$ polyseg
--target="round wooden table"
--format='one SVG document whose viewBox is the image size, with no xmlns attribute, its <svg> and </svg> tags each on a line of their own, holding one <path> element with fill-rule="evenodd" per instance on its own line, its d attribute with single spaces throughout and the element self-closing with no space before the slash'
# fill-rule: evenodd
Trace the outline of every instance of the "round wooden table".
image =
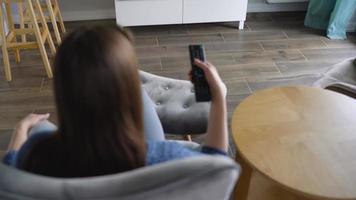
<svg viewBox="0 0 356 200">
<path fill-rule="evenodd" d="M 285 87 L 269 89 L 257 92 L 246 99 L 238 106 L 233 115 L 232 124 L 233 137 L 238 150 L 237 160 L 241 163 L 243 171 L 235 191 L 236 199 L 242 200 L 247 198 L 251 174 L 255 170 L 259 172 L 282 187 L 300 196 L 315 199 L 331 199 L 335 200 L 356 199 L 356 100 L 337 93 L 322 89 L 303 87 Z"/>
</svg>

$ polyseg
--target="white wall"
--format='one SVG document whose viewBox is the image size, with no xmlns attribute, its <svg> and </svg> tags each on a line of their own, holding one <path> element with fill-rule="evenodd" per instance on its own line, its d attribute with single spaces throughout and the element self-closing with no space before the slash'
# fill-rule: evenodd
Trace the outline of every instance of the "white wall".
<svg viewBox="0 0 356 200">
<path fill-rule="evenodd" d="M 59 0 L 63 17 L 65 21 L 82 20 L 105 19 L 115 18 L 115 13 L 114 0 Z"/>
<path fill-rule="evenodd" d="M 307 3 L 289 3 L 273 4 L 269 4 L 264 0 L 248 0 L 248 12 L 267 12 L 286 11 L 303 11 L 307 9 Z"/>
</svg>

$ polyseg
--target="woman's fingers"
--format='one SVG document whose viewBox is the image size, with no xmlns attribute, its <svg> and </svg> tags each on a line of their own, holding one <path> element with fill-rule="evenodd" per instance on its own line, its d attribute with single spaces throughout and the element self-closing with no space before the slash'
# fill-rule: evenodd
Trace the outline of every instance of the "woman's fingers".
<svg viewBox="0 0 356 200">
<path fill-rule="evenodd" d="M 24 118 L 20 123 L 21 126 L 28 128 L 30 128 L 36 124 L 41 121 L 46 120 L 49 118 L 50 114 L 48 113 L 46 114 L 31 114 Z"/>
<path fill-rule="evenodd" d="M 28 118 L 28 120 L 31 124 L 35 124 L 39 122 L 40 121 L 42 121 L 48 119 L 50 115 L 49 113 L 45 114 L 30 114 Z"/>
<path fill-rule="evenodd" d="M 48 113 L 44 114 L 39 114 L 37 117 L 38 120 L 41 121 L 48 119 L 50 116 L 50 114 Z"/>
<path fill-rule="evenodd" d="M 204 70 L 205 71 L 208 67 L 209 69 L 209 67 L 207 62 L 204 62 L 198 59 L 195 59 L 194 62 L 195 65 L 200 68 Z"/>
<path fill-rule="evenodd" d="M 194 62 L 195 65 L 204 71 L 205 76 L 208 83 L 210 87 L 213 98 L 214 100 L 214 96 L 217 97 L 223 96 L 224 98 L 226 95 L 226 87 L 222 80 L 221 79 L 214 65 L 207 61 L 204 62 L 198 59 L 195 59 Z"/>
</svg>

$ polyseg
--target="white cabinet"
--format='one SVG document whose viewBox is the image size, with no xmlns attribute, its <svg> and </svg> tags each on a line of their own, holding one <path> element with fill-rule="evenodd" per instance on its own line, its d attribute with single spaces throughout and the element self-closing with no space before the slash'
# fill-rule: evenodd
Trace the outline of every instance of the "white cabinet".
<svg viewBox="0 0 356 200">
<path fill-rule="evenodd" d="M 182 24 L 182 0 L 116 0 L 115 2 L 117 22 L 123 26 L 131 26 L 148 25 L 171 24 Z"/>
<path fill-rule="evenodd" d="M 187 0 L 183 0 L 183 11 L 184 9 L 183 23 L 189 23 L 208 22 L 231 21 L 239 21 L 236 19 L 245 19 L 246 15 L 246 12 L 241 12 L 243 11 L 242 7 L 246 7 L 247 2 L 244 0 Z"/>
<path fill-rule="evenodd" d="M 196 23 L 213 22 L 236 21 L 240 22 L 239 28 L 243 30 L 243 24 L 246 18 L 247 6 L 247 0 L 115 0 L 116 14 L 117 23 L 123 26 L 155 25 L 164 24 L 175 24 Z"/>
</svg>

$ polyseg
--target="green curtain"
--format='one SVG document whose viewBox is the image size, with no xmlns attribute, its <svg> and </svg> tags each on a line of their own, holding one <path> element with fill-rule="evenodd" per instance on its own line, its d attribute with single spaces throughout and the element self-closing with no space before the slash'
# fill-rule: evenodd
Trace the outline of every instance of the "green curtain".
<svg viewBox="0 0 356 200">
<path fill-rule="evenodd" d="M 355 11 L 356 7 L 356 0 L 310 0 L 307 13 L 305 20 L 305 26 L 313 28 L 322 29 L 327 30 L 327 36 L 331 39 L 346 39 L 346 30 L 349 23 L 350 19 Z"/>
</svg>

